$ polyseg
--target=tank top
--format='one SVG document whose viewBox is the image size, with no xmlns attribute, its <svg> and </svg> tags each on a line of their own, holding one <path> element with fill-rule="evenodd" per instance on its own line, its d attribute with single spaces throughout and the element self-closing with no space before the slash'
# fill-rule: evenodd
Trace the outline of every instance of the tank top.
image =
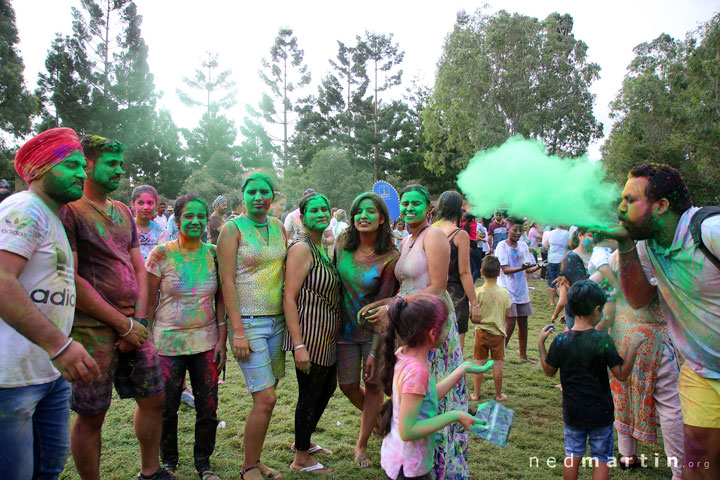
<svg viewBox="0 0 720 480">
<path fill-rule="evenodd" d="M 295 244 L 305 242 L 309 247 L 312 255 L 313 263 L 298 293 L 297 302 L 300 330 L 311 362 L 323 366 L 331 366 L 336 363 L 337 355 L 337 344 L 341 321 L 340 304 L 340 296 L 341 280 L 335 265 L 321 254 L 317 246 L 307 236 L 304 232 L 300 232 L 288 249 L 288 252 Z M 283 345 L 283 349 L 287 351 L 293 350 L 293 342 L 288 330 L 286 330 Z"/>
<path fill-rule="evenodd" d="M 458 246 L 453 242 L 455 237 L 460 231 L 459 227 L 451 233 L 448 237 L 449 242 L 450 246 L 450 256 L 448 276 L 448 283 L 461 283 L 459 272 Z"/>
<path fill-rule="evenodd" d="M 262 235 L 264 228 L 258 229 L 252 221 L 245 215 L 241 215 L 232 220 L 242 236 L 236 255 L 236 266 L 235 287 L 238 294 L 238 303 L 240 315 L 275 315 L 283 313 L 282 299 L 283 295 L 283 268 L 286 251 L 286 240 L 283 234 L 280 221 L 272 217 L 267 217 L 268 240 Z"/>
</svg>

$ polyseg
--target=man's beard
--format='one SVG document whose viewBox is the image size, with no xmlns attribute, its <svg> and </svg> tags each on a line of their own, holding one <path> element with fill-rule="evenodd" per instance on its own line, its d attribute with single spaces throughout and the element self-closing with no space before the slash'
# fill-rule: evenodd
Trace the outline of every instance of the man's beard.
<svg viewBox="0 0 720 480">
<path fill-rule="evenodd" d="M 629 233 L 631 238 L 635 240 L 645 240 L 653 238 L 657 230 L 657 224 L 655 219 L 650 211 L 647 211 L 642 218 L 635 222 L 631 223 L 627 220 L 621 222 L 624 227 Z"/>
</svg>

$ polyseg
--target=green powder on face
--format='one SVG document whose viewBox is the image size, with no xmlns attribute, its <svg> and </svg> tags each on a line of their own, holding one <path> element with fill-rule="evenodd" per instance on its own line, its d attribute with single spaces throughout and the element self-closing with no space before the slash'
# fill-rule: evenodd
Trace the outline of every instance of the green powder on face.
<svg viewBox="0 0 720 480">
<path fill-rule="evenodd" d="M 616 222 L 615 208 L 620 196 L 620 188 L 607 181 L 604 169 L 600 162 L 592 162 L 586 157 L 571 159 L 546 154 L 541 141 L 525 139 L 516 135 L 499 147 L 479 152 L 471 159 L 467 168 L 458 175 L 458 185 L 472 206 L 472 212 L 479 217 L 488 218 L 499 208 L 505 209 L 510 214 L 531 219 L 545 225 L 572 225 L 605 226 Z"/>
</svg>

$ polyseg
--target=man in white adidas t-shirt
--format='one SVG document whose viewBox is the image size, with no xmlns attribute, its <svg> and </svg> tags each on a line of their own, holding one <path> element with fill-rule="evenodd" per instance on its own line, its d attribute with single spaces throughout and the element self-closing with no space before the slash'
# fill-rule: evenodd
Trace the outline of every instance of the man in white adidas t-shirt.
<svg viewBox="0 0 720 480">
<path fill-rule="evenodd" d="M 12 195 L 0 205 L 0 471 L 3 478 L 57 478 L 63 470 L 69 447 L 69 403 L 71 388 L 67 380 L 91 382 L 99 373 L 98 366 L 81 345 L 68 337 L 73 321 L 76 300 L 73 257 L 63 226 L 57 216 L 59 206 L 82 197 L 85 161 L 77 135 L 69 128 L 59 128 L 46 131 L 26 143 L 18 152 L 15 159 L 16 172 L 29 184 L 29 190 Z"/>
</svg>

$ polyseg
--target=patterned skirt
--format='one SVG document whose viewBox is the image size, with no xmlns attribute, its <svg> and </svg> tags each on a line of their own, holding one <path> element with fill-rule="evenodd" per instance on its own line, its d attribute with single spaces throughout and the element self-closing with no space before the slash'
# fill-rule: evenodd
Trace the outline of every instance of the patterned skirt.
<svg viewBox="0 0 720 480">
<path fill-rule="evenodd" d="M 453 422 L 436 433 L 432 475 L 434 480 L 466 480 L 470 478 L 467 461 L 468 433 L 458 422 Z M 441 381 L 463 363 L 463 358 L 452 299 L 446 291 L 442 298 L 448 306 L 449 312 L 447 325 L 448 335 L 442 347 L 430 351 L 428 359 L 436 382 Z M 445 397 L 438 399 L 438 415 L 453 410 L 468 411 L 468 395 L 466 382 L 464 376 L 450 391 Z M 415 291 L 401 291 L 399 295 L 406 295 L 416 293 Z"/>
</svg>

